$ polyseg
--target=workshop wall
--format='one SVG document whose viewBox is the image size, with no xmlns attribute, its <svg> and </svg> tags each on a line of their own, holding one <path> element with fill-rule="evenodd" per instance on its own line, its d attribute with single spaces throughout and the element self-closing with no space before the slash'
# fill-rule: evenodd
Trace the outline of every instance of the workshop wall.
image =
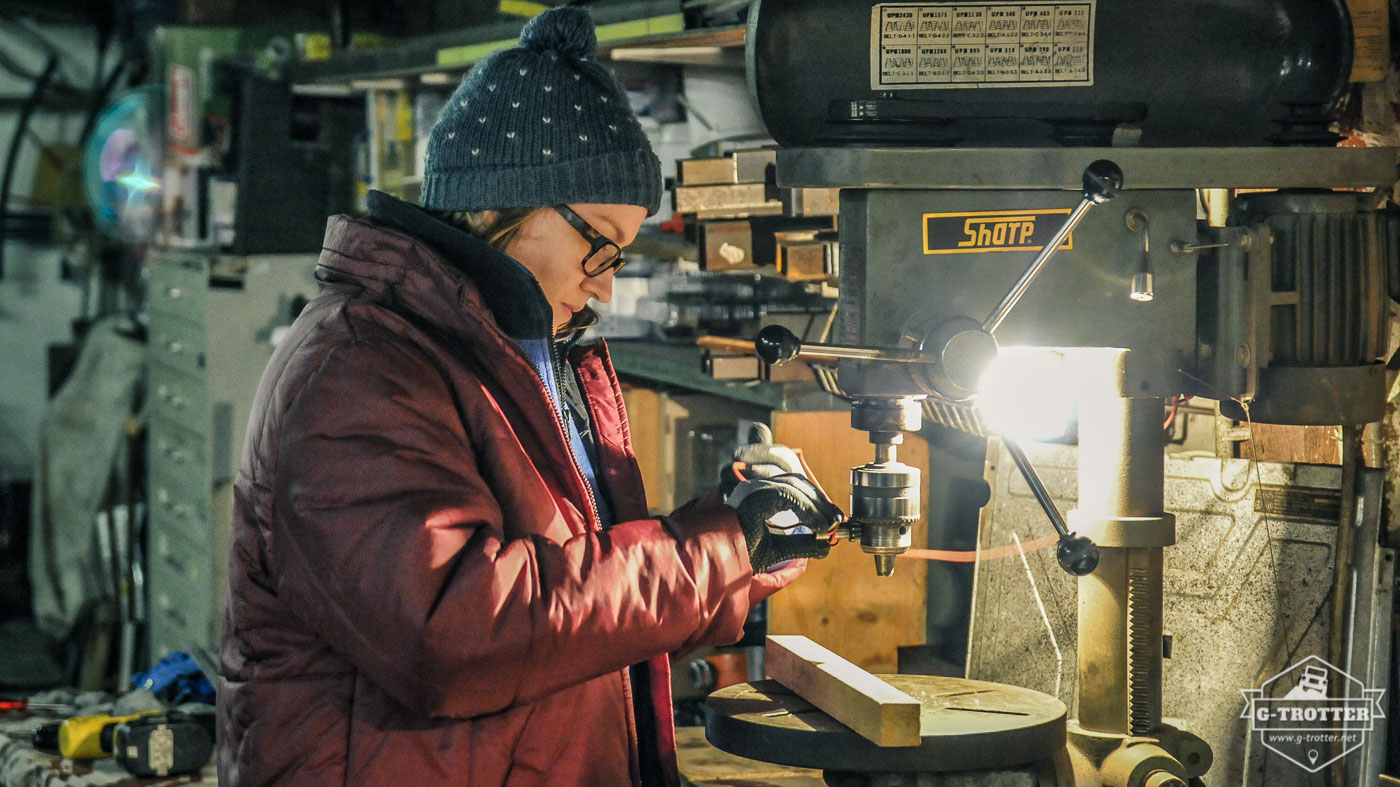
<svg viewBox="0 0 1400 787">
<path fill-rule="evenodd" d="M 71 342 L 71 322 L 81 314 L 81 282 L 62 279 L 64 248 L 41 241 L 8 239 L 0 285 L 0 482 L 31 479 L 39 420 L 48 397 L 48 345 Z M 51 99 L 33 116 L 18 155 L 9 208 L 27 209 L 44 147 L 76 144 L 86 116 L 83 101 L 51 95 Z M 36 25 L 34 29 L 62 52 L 59 77 L 85 90 L 92 84 L 95 55 L 95 35 L 91 26 Z M 8 152 L 23 101 L 33 85 L 30 81 L 0 68 L 0 151 Z M 37 73 L 43 66 L 45 57 L 32 38 L 6 24 L 0 24 L 0 50 L 25 70 Z"/>
</svg>

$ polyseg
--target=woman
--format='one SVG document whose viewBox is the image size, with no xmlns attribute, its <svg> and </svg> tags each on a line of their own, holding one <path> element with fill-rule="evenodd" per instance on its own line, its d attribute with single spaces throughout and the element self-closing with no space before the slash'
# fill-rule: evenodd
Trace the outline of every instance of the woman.
<svg viewBox="0 0 1400 787">
<path fill-rule="evenodd" d="M 667 654 L 738 640 L 748 608 L 801 574 L 802 560 L 769 574 L 762 570 L 791 558 L 823 556 L 827 546 L 810 536 L 774 535 L 764 525 L 772 509 L 792 505 L 817 529 L 840 514 L 801 476 L 743 482 L 725 505 L 717 493 L 662 518 L 648 517 L 618 386 L 604 346 L 572 346 L 592 299 L 606 302 L 625 247 L 660 202 L 659 164 L 612 78 L 592 59 L 595 32 L 585 12 L 568 7 L 543 13 L 526 26 L 520 45 L 480 62 L 455 93 L 429 138 L 422 209 L 372 192 L 369 218 L 332 217 L 317 273 L 323 293 L 304 310 L 271 361 L 257 394 L 236 489 L 219 701 L 221 784 L 676 784 Z"/>
</svg>

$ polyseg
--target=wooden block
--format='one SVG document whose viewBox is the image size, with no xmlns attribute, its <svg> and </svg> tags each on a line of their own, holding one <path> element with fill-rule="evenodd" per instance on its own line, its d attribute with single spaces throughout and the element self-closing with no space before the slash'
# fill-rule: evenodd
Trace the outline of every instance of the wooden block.
<svg viewBox="0 0 1400 787">
<path fill-rule="evenodd" d="M 748 220 L 733 221 L 702 221 L 697 224 L 697 244 L 702 269 L 709 271 L 745 270 L 755 268 L 758 264 L 754 257 L 751 226 Z"/>
<path fill-rule="evenodd" d="M 1352 18 L 1354 52 L 1350 82 L 1372 82 L 1384 80 L 1390 60 L 1388 3 L 1381 0 L 1347 0 L 1346 4 Z"/>
<path fill-rule="evenodd" d="M 781 213 L 782 207 L 780 200 L 769 200 L 765 184 L 749 184 L 690 186 L 676 186 L 673 193 L 674 210 L 680 213 L 691 213 L 706 217 L 759 215 L 765 213 Z"/>
<path fill-rule="evenodd" d="M 1341 465 L 1340 427 L 1328 426 L 1300 426 L 1261 424 L 1256 423 L 1250 428 L 1251 439 L 1240 443 L 1239 452 L 1241 457 L 1258 461 Z"/>
<path fill-rule="evenodd" d="M 883 747 L 916 746 L 921 744 L 921 702 L 803 636 L 774 635 L 767 638 L 766 670 L 772 678 L 875 744 Z"/>
<path fill-rule="evenodd" d="M 707 351 L 702 356 L 703 371 L 713 379 L 722 380 L 751 380 L 758 379 L 760 374 L 760 361 L 755 355 L 729 355 Z"/>
<path fill-rule="evenodd" d="M 820 241 L 787 241 L 779 240 L 777 243 L 776 266 L 780 274 L 791 281 L 821 281 L 834 280 L 829 274 L 830 244 Z"/>
<path fill-rule="evenodd" d="M 780 199 L 783 205 L 785 215 L 794 217 L 815 216 L 835 216 L 839 214 L 839 188 L 812 188 L 780 189 Z"/>
<path fill-rule="evenodd" d="M 735 160 L 731 157 L 683 159 L 677 160 L 677 179 L 680 184 L 686 186 L 732 184 L 736 183 Z"/>
<path fill-rule="evenodd" d="M 759 379 L 772 383 L 812 383 L 815 378 L 810 363 L 795 361 L 776 366 L 760 362 L 759 369 Z"/>
<path fill-rule="evenodd" d="M 762 183 L 772 180 L 771 169 L 776 163 L 776 147 L 735 150 L 730 154 L 734 161 L 735 175 L 735 183 Z"/>
</svg>

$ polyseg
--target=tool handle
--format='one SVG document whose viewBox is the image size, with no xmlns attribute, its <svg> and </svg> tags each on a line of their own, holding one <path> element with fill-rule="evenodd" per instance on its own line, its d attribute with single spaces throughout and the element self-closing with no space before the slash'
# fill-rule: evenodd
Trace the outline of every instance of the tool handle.
<svg viewBox="0 0 1400 787">
<path fill-rule="evenodd" d="M 1075 534 L 1069 530 L 1062 515 L 1026 455 L 1014 441 L 1003 436 L 1002 442 L 1058 534 L 1057 559 L 1063 570 L 1075 576 L 1084 576 L 1090 573 L 1097 567 L 1099 560 L 1098 548 L 1090 539 Z"/>
<path fill-rule="evenodd" d="M 696 345 L 703 348 L 742 355 L 752 355 L 755 351 L 755 343 L 751 341 L 717 336 L 701 336 L 696 339 Z"/>
<path fill-rule="evenodd" d="M 1122 170 L 1114 163 L 1104 158 L 1090 164 L 1084 171 L 1082 181 L 1083 185 L 1082 200 L 1077 204 L 1066 221 L 1043 247 L 1040 252 L 982 323 L 982 329 L 988 333 L 994 333 L 1047 263 L 1057 252 L 1064 241 L 1083 219 L 1089 208 L 1114 198 L 1123 181 Z"/>
</svg>

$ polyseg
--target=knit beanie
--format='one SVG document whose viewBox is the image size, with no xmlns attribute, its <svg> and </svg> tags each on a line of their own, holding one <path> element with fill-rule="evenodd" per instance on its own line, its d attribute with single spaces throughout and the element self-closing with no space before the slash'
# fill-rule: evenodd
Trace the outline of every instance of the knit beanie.
<svg viewBox="0 0 1400 787">
<path fill-rule="evenodd" d="M 573 6 L 542 11 L 525 25 L 517 47 L 498 52 L 478 62 L 451 97 L 429 137 L 421 201 L 424 208 L 445 211 L 465 211 L 585 203 L 631 204 L 645 207 L 651 216 L 659 209 L 662 181 L 659 161 L 616 80 L 595 59 L 597 42 L 593 22 L 585 10 Z"/>
</svg>

